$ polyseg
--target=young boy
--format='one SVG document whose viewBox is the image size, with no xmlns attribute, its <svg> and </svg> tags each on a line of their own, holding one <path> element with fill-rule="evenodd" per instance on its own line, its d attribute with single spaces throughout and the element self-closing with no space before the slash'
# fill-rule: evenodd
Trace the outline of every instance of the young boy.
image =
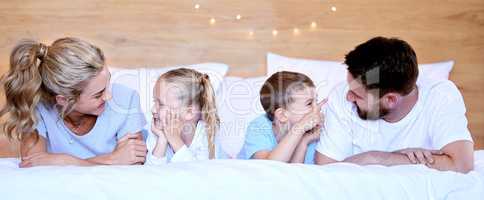
<svg viewBox="0 0 484 200">
<path fill-rule="evenodd" d="M 248 126 L 244 146 L 241 152 L 241 157 L 248 159 L 261 159 L 276 160 L 284 162 L 313 164 L 313 158 L 315 151 L 315 145 L 319 138 L 323 122 L 320 110 L 325 101 L 316 104 L 317 96 L 314 84 L 311 79 L 302 74 L 293 72 L 282 71 L 274 74 L 264 83 L 260 91 L 260 101 L 266 113 L 253 120 Z"/>
</svg>

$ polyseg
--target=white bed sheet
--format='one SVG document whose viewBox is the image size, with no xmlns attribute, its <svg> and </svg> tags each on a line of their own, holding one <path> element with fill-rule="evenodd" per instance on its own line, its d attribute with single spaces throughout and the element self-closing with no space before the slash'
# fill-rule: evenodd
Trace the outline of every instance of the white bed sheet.
<svg viewBox="0 0 484 200">
<path fill-rule="evenodd" d="M 0 199 L 64 199 L 227 199 L 364 199 L 467 199 L 484 199 L 484 151 L 477 151 L 476 156 L 476 165 L 475 170 L 466 175 L 452 172 L 439 172 L 420 165 L 387 167 L 379 166 L 369 166 L 363 167 L 351 164 L 334 164 L 326 166 L 321 166 L 294 164 L 286 164 L 274 161 L 254 160 L 220 160 L 172 164 L 161 166 L 126 166 L 66 167 L 40 167 L 25 169 L 18 169 L 18 159 L 0 159 Z"/>
</svg>

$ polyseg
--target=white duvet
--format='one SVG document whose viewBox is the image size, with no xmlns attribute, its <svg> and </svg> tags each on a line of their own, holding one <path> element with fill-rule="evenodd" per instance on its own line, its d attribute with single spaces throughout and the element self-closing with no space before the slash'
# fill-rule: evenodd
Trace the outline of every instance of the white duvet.
<svg viewBox="0 0 484 200">
<path fill-rule="evenodd" d="M 18 159 L 0 159 L 0 199 L 30 199 L 34 200 L 47 199 L 61 199 L 65 200 L 84 199 L 243 199 L 400 199 L 456 199 L 461 200 L 484 199 L 484 151 L 478 151 L 476 155 L 476 169 L 467 175 L 451 172 L 441 172 L 427 168 L 421 165 L 388 167 L 376 166 L 369 166 L 363 167 L 351 164 L 336 164 L 325 166 L 318 166 L 295 164 L 291 165 L 273 161 L 253 160 L 220 160 L 186 163 L 172 164 L 161 166 L 108 166 L 86 167 L 40 167 L 25 169 L 18 169 Z"/>
</svg>

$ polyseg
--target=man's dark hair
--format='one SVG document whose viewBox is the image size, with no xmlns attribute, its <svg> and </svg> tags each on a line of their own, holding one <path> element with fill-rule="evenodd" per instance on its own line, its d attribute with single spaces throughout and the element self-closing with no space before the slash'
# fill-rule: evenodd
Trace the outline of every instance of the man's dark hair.
<svg viewBox="0 0 484 200">
<path fill-rule="evenodd" d="M 395 38 L 376 37 L 366 42 L 359 45 L 345 56 L 345 63 L 348 67 L 348 71 L 353 77 L 361 82 L 368 90 L 373 89 L 379 89 L 379 96 L 381 97 L 390 92 L 396 92 L 405 95 L 411 92 L 416 84 L 416 82 L 418 75 L 418 67 L 416 54 L 410 45 L 405 41 Z"/>
</svg>

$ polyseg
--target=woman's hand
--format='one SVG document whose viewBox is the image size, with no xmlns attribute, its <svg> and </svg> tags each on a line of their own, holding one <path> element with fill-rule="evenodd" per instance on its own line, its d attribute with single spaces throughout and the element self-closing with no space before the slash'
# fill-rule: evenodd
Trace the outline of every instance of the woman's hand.
<svg viewBox="0 0 484 200">
<path fill-rule="evenodd" d="M 128 165 L 135 164 L 144 163 L 146 156 L 147 152 L 147 148 L 145 143 L 142 139 L 141 133 L 135 134 L 127 134 L 120 139 L 117 143 L 115 150 L 110 155 L 111 164 L 118 165 Z"/>
</svg>

